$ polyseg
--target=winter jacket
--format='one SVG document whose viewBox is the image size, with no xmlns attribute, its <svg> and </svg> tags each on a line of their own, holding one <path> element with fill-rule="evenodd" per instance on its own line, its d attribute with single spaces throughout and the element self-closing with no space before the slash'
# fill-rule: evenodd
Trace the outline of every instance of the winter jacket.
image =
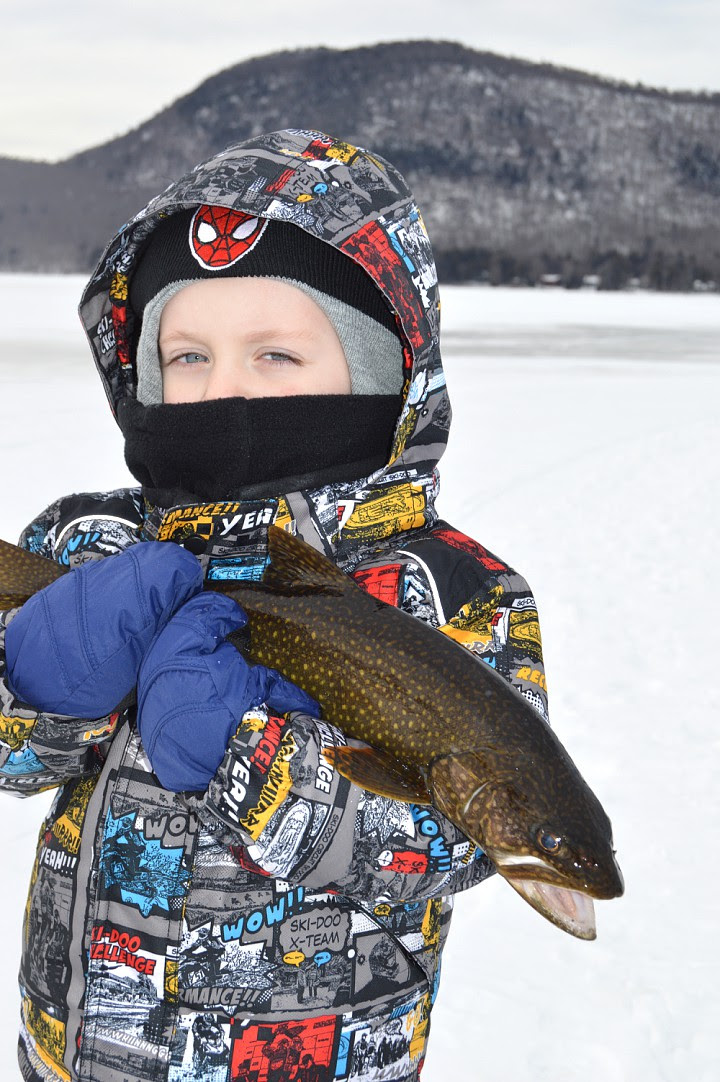
<svg viewBox="0 0 720 1082">
<path fill-rule="evenodd" d="M 0 614 L 0 787 L 23 796 L 57 786 L 57 797 L 41 829 L 24 924 L 20 1061 L 24 1078 L 101 1080 L 301 1078 L 416 1079 L 422 1062 L 454 894 L 484 880 L 493 870 L 489 859 L 436 810 L 378 796 L 349 783 L 323 758 L 323 747 L 347 742 L 331 718 L 273 717 L 262 707 L 243 716 L 207 792 L 175 794 L 159 786 L 139 738 L 132 708 L 91 722 L 34 711 L 8 689 L 2 644 L 13 611 Z M 525 579 L 487 550 L 437 517 L 437 464 L 447 439 L 450 411 L 439 350 L 438 284 L 423 221 L 401 176 L 385 161 L 319 133 L 293 130 L 264 136 L 226 151 L 170 187 L 120 232 L 107 249 L 82 299 L 81 312 L 112 408 L 135 392 L 126 288 L 139 247 L 162 217 L 180 208 L 211 202 L 254 214 L 291 221 L 344 251 L 363 266 L 394 307 L 406 345 L 407 385 L 389 463 L 370 477 L 237 499 L 156 506 L 140 488 L 70 496 L 54 503 L 23 532 L 21 545 L 70 567 L 149 539 L 193 544 L 207 579 L 260 579 L 267 561 L 267 525 L 276 521 L 331 557 L 368 592 L 447 633 L 505 676 L 546 717 L 546 698 L 536 606 Z"/>
</svg>

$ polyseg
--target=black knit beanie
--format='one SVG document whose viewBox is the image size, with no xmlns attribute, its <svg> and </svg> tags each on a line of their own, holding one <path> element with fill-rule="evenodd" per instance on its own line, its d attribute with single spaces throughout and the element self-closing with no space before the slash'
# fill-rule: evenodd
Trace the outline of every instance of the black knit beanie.
<svg viewBox="0 0 720 1082">
<path fill-rule="evenodd" d="M 331 245 L 315 238 L 295 224 L 254 217 L 221 207 L 203 206 L 174 214 L 155 228 L 132 275 L 129 300 L 136 317 L 140 319 L 148 302 L 171 282 L 243 276 L 294 279 L 360 310 L 397 335 L 397 329 L 393 313 L 380 291 L 366 272 L 358 264 Z"/>
</svg>

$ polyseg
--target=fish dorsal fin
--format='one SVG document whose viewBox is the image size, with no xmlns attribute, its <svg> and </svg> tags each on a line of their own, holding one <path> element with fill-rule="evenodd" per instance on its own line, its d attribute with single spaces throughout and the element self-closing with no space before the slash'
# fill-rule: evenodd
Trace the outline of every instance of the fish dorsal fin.
<svg viewBox="0 0 720 1082">
<path fill-rule="evenodd" d="M 299 595 L 322 594 L 340 596 L 355 591 L 362 594 L 358 586 L 332 562 L 305 542 L 279 527 L 271 525 L 268 530 L 268 550 L 271 562 L 263 574 L 263 585 L 274 592 L 286 595 Z"/>
<path fill-rule="evenodd" d="M 59 578 L 69 570 L 47 558 L 0 540 L 0 609 L 7 609 L 21 606 L 35 593 Z"/>
</svg>

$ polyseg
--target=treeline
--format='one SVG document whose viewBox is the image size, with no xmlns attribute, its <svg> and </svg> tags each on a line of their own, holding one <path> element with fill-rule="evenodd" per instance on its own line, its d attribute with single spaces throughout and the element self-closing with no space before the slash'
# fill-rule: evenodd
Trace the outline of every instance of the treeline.
<svg viewBox="0 0 720 1082">
<path fill-rule="evenodd" d="M 450 284 L 476 282 L 494 285 L 553 285 L 570 289 L 589 287 L 605 290 L 636 288 L 673 292 L 706 291 L 720 291 L 720 251 L 698 257 L 680 252 L 652 249 L 639 253 L 624 253 L 613 249 L 581 256 L 568 253 L 562 256 L 545 253 L 526 255 L 480 249 L 435 251 L 440 281 Z"/>
</svg>

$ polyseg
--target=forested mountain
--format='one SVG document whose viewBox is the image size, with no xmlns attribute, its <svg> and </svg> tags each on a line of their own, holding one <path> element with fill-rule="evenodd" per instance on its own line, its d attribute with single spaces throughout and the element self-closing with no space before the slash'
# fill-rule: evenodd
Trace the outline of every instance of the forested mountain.
<svg viewBox="0 0 720 1082">
<path fill-rule="evenodd" d="M 583 276 L 598 275 L 603 287 L 621 287 L 633 278 L 656 288 L 692 288 L 694 282 L 720 281 L 720 96 L 671 92 L 619 83 L 579 72 L 474 51 L 453 43 L 413 41 L 344 50 L 308 49 L 277 53 L 241 63 L 217 74 L 136 129 L 105 144 L 54 164 L 0 158 L 0 269 L 87 270 L 112 232 L 169 180 L 214 151 L 260 132 L 285 127 L 317 128 L 380 152 L 400 168 L 415 190 L 437 254 L 441 278 L 448 280 L 535 281 L 556 274 L 565 285 L 579 285 Z"/>
</svg>

